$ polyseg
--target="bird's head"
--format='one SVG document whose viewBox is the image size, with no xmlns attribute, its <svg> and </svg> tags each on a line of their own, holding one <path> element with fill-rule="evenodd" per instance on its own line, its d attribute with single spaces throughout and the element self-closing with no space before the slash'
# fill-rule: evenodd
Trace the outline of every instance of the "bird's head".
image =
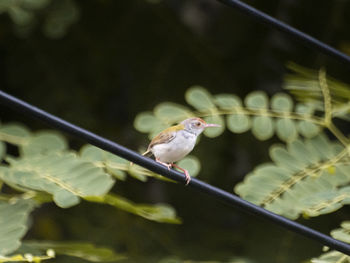
<svg viewBox="0 0 350 263">
<path fill-rule="evenodd" d="M 206 123 L 203 119 L 199 118 L 190 118 L 181 122 L 181 123 L 184 127 L 184 129 L 198 136 L 200 134 L 207 128 L 210 127 L 220 127 L 220 125 L 216 124 L 210 124 Z"/>
</svg>

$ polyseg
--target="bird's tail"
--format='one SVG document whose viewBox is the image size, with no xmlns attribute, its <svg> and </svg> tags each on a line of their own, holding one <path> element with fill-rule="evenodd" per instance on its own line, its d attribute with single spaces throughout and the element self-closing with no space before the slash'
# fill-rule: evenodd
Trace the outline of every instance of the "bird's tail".
<svg viewBox="0 0 350 263">
<path fill-rule="evenodd" d="M 148 150 L 142 154 L 144 156 L 152 152 L 151 151 L 150 149 L 146 149 Z M 130 162 L 130 166 L 131 166 L 135 163 L 132 162 Z"/>
</svg>

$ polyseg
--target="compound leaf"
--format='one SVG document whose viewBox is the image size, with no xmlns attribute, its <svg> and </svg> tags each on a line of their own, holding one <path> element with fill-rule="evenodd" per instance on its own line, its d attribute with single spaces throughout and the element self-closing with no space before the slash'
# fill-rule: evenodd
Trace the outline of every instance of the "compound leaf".
<svg viewBox="0 0 350 263">
<path fill-rule="evenodd" d="M 86 161 L 79 159 L 75 154 L 69 153 L 62 154 L 55 153 L 51 153 L 46 155 L 35 155 L 17 159 L 9 159 L 10 167 L 0 167 L 0 177 L 5 183 L 17 185 L 29 189 L 46 192 L 53 195 L 53 199 L 57 205 L 64 208 L 76 205 L 79 201 L 79 197 L 95 195 L 103 195 L 107 193 L 114 184 L 114 180 L 100 168 Z"/>
<path fill-rule="evenodd" d="M 176 216 L 176 212 L 173 208 L 168 205 L 162 204 L 151 205 L 147 204 L 137 204 L 123 197 L 113 194 L 108 194 L 104 196 L 95 197 L 97 196 L 86 197 L 85 199 L 92 202 L 102 203 L 110 205 L 123 210 L 153 221 L 165 223 L 169 223 L 178 224 L 182 221 Z"/>
<path fill-rule="evenodd" d="M 303 141 L 299 139 L 288 143 L 286 147 L 279 145 L 272 146 L 270 149 L 270 155 L 274 163 L 269 163 L 258 166 L 253 172 L 247 175 L 244 181 L 235 187 L 235 192 L 245 199 L 262 206 L 272 211 L 293 219 L 297 218 L 302 214 L 306 216 L 316 216 L 334 211 L 349 203 L 350 188 L 340 188 L 350 182 L 350 165 L 345 162 L 348 153 L 346 149 L 340 145 L 333 142 L 329 141 L 325 135 L 321 134 L 311 139 L 306 139 Z"/>
<path fill-rule="evenodd" d="M 25 142 L 25 143 L 21 145 L 20 150 L 23 155 L 47 154 L 51 152 L 54 152 L 66 150 L 68 147 L 68 145 L 65 138 L 60 134 L 54 131 L 41 131 L 29 137 L 28 138 Z"/>
<path fill-rule="evenodd" d="M 30 213 L 35 207 L 35 203 L 33 200 L 15 199 L 8 202 L 4 201 L 0 201 L 0 256 L 4 256 L 9 254 L 15 251 L 21 244 L 21 239 L 27 231 L 28 227 L 28 218 Z"/>
</svg>

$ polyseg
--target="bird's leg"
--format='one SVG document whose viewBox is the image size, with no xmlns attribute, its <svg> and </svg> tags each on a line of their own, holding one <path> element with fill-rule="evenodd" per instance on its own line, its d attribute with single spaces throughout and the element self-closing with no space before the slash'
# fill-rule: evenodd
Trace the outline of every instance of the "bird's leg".
<svg viewBox="0 0 350 263">
<path fill-rule="evenodd" d="M 172 163 L 168 164 L 169 163 L 162 162 L 158 159 L 157 158 L 155 159 L 156 161 L 157 162 L 167 167 L 168 169 L 169 171 L 170 169 L 173 165 Z"/>
<path fill-rule="evenodd" d="M 182 168 L 175 164 L 172 164 L 172 166 L 184 172 L 186 180 L 186 184 L 184 185 L 188 185 L 191 179 L 191 178 L 187 170 Z"/>
</svg>

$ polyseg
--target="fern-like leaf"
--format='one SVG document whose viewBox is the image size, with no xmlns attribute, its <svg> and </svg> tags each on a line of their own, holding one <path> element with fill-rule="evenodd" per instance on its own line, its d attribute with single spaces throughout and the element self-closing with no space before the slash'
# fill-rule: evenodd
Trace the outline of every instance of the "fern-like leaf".
<svg viewBox="0 0 350 263">
<path fill-rule="evenodd" d="M 331 205 L 330 200 L 332 200 L 338 195 L 343 196 L 348 191 L 347 188 L 341 190 L 337 188 L 350 182 L 350 166 L 348 162 L 348 151 L 339 144 L 329 141 L 325 135 L 321 134 L 313 138 L 302 141 L 301 139 L 288 143 L 287 147 L 277 145 L 270 147 L 270 155 L 274 163 L 269 163 L 260 165 L 251 173 L 246 176 L 244 181 L 235 187 L 235 192 L 247 200 L 264 207 L 274 212 L 296 220 L 301 214 L 309 216 L 315 216 L 333 211 L 346 203 L 348 199 L 339 200 Z"/>
<path fill-rule="evenodd" d="M 32 200 L 14 199 L 8 202 L 6 201 L 0 201 L 0 262 L 2 261 L 1 256 L 5 256 L 15 251 L 21 244 L 21 239 L 27 231 L 28 227 L 28 217 L 30 213 L 35 207 L 35 202 Z"/>
<path fill-rule="evenodd" d="M 96 167 L 90 163 L 80 159 L 74 153 L 51 153 L 46 155 L 33 155 L 17 159 L 7 159 L 10 164 L 8 167 L 0 167 L 0 178 L 6 183 L 19 186 L 28 189 L 46 192 L 53 195 L 53 199 L 58 206 L 66 208 L 75 205 L 79 203 L 80 197 L 106 194 L 114 184 L 114 180 L 100 168 Z"/>
<path fill-rule="evenodd" d="M 350 256 L 347 255 L 337 251 L 331 251 L 323 254 L 317 258 L 315 258 L 311 259 L 311 263 L 342 263 L 349 262 L 350 260 Z M 347 243 L 350 243 L 350 221 L 345 221 L 341 223 L 341 228 L 337 229 L 331 231 L 331 236 L 334 238 Z"/>
<path fill-rule="evenodd" d="M 117 195 L 113 194 L 109 194 L 104 196 L 100 196 L 86 197 L 85 199 L 92 202 L 107 204 L 123 210 L 153 221 L 165 223 L 179 224 L 181 223 L 181 219 L 177 217 L 176 212 L 173 208 L 168 205 L 162 204 L 151 205 L 147 204 L 138 204 L 134 203 L 127 199 Z"/>
<path fill-rule="evenodd" d="M 319 117 L 314 115 L 315 108 L 311 105 L 303 104 L 294 105 L 293 101 L 289 95 L 285 93 L 277 93 L 270 100 L 265 92 L 259 91 L 253 92 L 247 95 L 243 102 L 239 97 L 233 94 L 223 94 L 211 95 L 204 87 L 195 86 L 188 89 L 185 94 L 185 98 L 188 104 L 194 107 L 196 111 L 178 104 L 170 103 L 162 103 L 156 106 L 153 112 L 145 112 L 138 114 L 135 120 L 134 125 L 137 130 L 141 132 L 148 133 L 150 138 L 154 137 L 157 133 L 166 128 L 189 117 L 194 116 L 202 117 L 205 121 L 222 125 L 218 128 L 208 129 L 204 131 L 204 135 L 211 137 L 215 137 L 220 135 L 225 129 L 225 125 L 231 132 L 238 133 L 242 133 L 251 129 L 254 136 L 261 140 L 266 140 L 270 138 L 275 134 L 283 141 L 291 141 L 297 138 L 299 134 L 304 136 L 310 138 L 318 134 L 324 125 L 323 120 Z"/>
</svg>

